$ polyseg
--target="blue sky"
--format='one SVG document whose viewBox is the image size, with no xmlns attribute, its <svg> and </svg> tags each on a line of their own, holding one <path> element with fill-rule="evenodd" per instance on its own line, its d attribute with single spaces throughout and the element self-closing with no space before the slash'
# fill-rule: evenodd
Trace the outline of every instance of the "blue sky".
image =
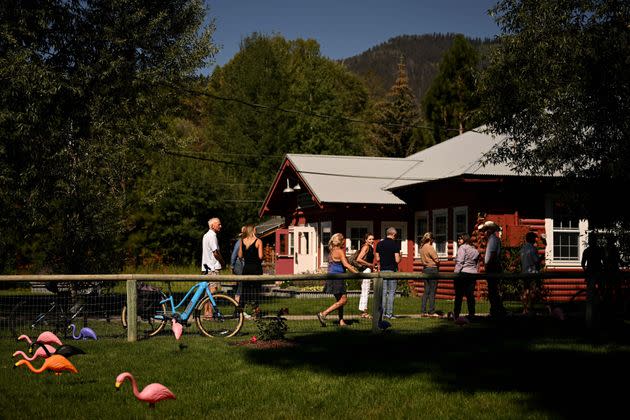
<svg viewBox="0 0 630 420">
<path fill-rule="evenodd" d="M 279 33 L 288 39 L 311 38 L 318 41 L 323 55 L 332 59 L 346 58 L 358 54 L 395 36 L 417 34 L 454 32 L 473 37 L 493 37 L 499 33 L 497 25 L 487 12 L 497 0 L 294 0 L 208 0 L 210 17 L 215 19 L 216 31 L 213 38 L 215 43 L 221 46 L 221 50 L 215 57 L 216 64 L 224 66 L 238 51 L 241 40 L 254 32 Z M 211 71 L 213 65 L 206 71 Z"/>
</svg>

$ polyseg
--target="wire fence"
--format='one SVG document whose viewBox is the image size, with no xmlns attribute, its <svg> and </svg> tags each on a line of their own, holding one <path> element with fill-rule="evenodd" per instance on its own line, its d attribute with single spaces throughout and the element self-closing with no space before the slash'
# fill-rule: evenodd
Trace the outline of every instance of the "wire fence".
<svg viewBox="0 0 630 420">
<path fill-rule="evenodd" d="M 342 307 L 345 329 L 377 332 L 390 328 L 401 333 L 419 333 L 446 321 L 466 323 L 491 319 L 486 280 L 500 279 L 502 301 L 508 316 L 526 319 L 547 319 L 553 322 L 579 322 L 591 327 L 604 320 L 628 320 L 630 313 L 630 274 L 624 272 L 615 277 L 588 284 L 580 273 L 504 274 L 497 275 L 483 274 L 464 277 L 448 273 L 426 274 L 417 273 L 325 274 L 243 276 L 157 275 L 64 275 L 42 276 L 0 276 L 0 337 L 12 339 L 24 334 L 34 341 L 43 331 L 53 331 L 64 339 L 85 338 L 90 330 L 99 338 L 118 338 L 133 341 L 160 334 L 172 334 L 173 318 L 184 327 L 184 334 L 221 335 L 238 328 L 234 336 L 251 337 L 273 322 L 280 320 L 291 333 L 318 333 L 339 328 L 340 310 L 331 311 L 325 319 L 316 316 L 336 302 L 337 298 L 323 290 L 327 280 L 345 283 L 347 302 Z M 469 317 L 467 299 L 463 300 L 460 319 L 454 319 L 454 284 L 463 279 L 477 278 L 474 288 L 475 318 Z M 382 319 L 383 281 L 397 280 L 392 319 Z M 202 281 L 216 283 L 215 296 L 216 310 L 221 312 L 222 320 L 214 315 L 202 289 L 195 298 L 195 285 Z M 430 303 L 422 310 L 425 281 L 437 280 L 435 307 L 431 308 Z M 169 302 L 162 303 L 167 296 L 173 296 L 173 303 L 182 303 L 173 313 Z M 367 307 L 360 309 L 362 286 L 367 293 Z M 224 322 L 218 330 L 212 323 Z"/>
</svg>

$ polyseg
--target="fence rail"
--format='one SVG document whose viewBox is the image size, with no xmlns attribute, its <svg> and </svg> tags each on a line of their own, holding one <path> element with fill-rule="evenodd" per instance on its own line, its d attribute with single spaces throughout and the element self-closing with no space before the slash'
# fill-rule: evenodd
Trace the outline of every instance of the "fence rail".
<svg viewBox="0 0 630 420">
<path fill-rule="evenodd" d="M 372 332 L 379 331 L 378 321 L 381 317 L 382 295 L 383 280 L 398 280 L 417 281 L 435 279 L 449 283 L 463 277 L 459 274 L 451 273 L 437 273 L 433 274 L 393 272 L 376 273 L 312 274 L 246 276 L 224 275 L 213 276 L 177 274 L 96 274 L 74 275 L 0 275 L 0 285 L 4 290 L 9 286 L 15 286 L 19 283 L 77 282 L 98 282 L 117 287 L 118 293 L 112 293 L 109 303 L 104 303 L 93 297 L 92 303 L 100 306 L 107 315 L 107 322 L 112 314 L 118 318 L 121 305 L 126 305 L 129 322 L 126 333 L 128 341 L 136 341 L 138 337 L 138 326 L 136 322 L 139 313 L 138 282 L 193 282 L 206 281 L 217 282 L 233 294 L 237 283 L 259 283 L 267 285 L 316 283 L 320 285 L 326 280 L 355 280 L 372 279 L 373 292 L 370 294 L 372 318 L 370 324 Z M 547 279 L 565 279 L 567 283 L 586 288 L 584 273 L 555 271 L 532 274 L 508 273 L 495 274 L 483 273 L 466 275 L 467 279 L 473 277 L 479 280 L 500 279 L 505 283 L 520 282 L 524 280 Z M 72 315 L 76 315 L 69 311 L 69 300 L 64 310 L 61 298 L 44 303 L 36 303 L 37 292 L 31 292 L 29 299 L 33 306 L 38 305 L 33 314 L 24 315 L 26 326 L 40 313 L 44 313 L 55 305 L 62 307 L 54 311 L 61 312 L 68 319 L 66 312 Z M 594 294 L 591 290 L 580 297 L 584 307 L 584 318 L 588 326 L 592 325 L 593 317 Z M 26 300 L 13 297 L 9 294 L 3 294 L 0 298 L 7 300 L 2 316 L 10 322 L 16 312 L 15 306 Z M 628 305 L 630 286 L 630 272 L 625 271 L 618 274 L 615 279 L 623 288 L 622 302 L 625 310 Z M 299 294 L 303 297 L 311 297 L 314 292 L 303 291 L 292 294 Z M 86 309 L 82 314 L 86 323 L 91 310 Z M 281 290 L 277 290 L 276 297 L 282 294 Z M 324 299 L 321 294 L 313 297 Z M 311 309 L 304 309 L 306 314 Z M 124 281 L 125 287 L 120 287 Z"/>
</svg>

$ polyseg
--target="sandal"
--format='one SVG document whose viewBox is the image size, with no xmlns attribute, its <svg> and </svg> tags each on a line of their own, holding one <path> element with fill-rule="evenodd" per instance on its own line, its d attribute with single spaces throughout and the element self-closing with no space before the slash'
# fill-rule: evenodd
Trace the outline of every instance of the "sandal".
<svg viewBox="0 0 630 420">
<path fill-rule="evenodd" d="M 373 317 L 368 313 L 366 312 L 363 312 L 360 316 L 361 318 L 370 319 Z"/>
</svg>

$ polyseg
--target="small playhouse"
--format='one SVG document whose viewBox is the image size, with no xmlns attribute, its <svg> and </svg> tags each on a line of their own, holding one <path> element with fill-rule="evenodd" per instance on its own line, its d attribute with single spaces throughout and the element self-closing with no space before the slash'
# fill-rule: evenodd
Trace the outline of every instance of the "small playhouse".
<svg viewBox="0 0 630 420">
<path fill-rule="evenodd" d="M 289 154 L 285 158 L 259 212 L 260 217 L 276 216 L 284 220 L 283 226 L 275 230 L 274 245 L 274 269 L 277 274 L 288 274 L 326 271 L 328 258 L 327 242 L 333 233 L 342 232 L 346 238 L 348 255 L 357 249 L 364 234 L 371 231 L 377 239 L 384 238 L 387 227 L 397 228 L 401 252 L 400 271 L 421 271 L 418 261 L 418 238 L 428 230 L 434 233 L 436 250 L 441 260 L 441 271 L 452 272 L 457 248 L 456 237 L 463 232 L 476 236 L 476 226 L 486 220 L 492 220 L 501 226 L 501 240 L 504 248 L 521 247 L 527 232 L 534 231 L 546 237 L 546 244 L 537 243 L 548 271 L 581 271 L 580 261 L 586 242 L 589 221 L 573 218 L 554 192 L 554 178 L 524 176 L 503 165 L 483 165 L 484 156 L 503 138 L 484 133 L 482 127 L 450 139 L 405 158 L 392 158 Z M 567 300 L 582 286 L 574 280 L 546 280 L 550 300 Z M 449 298 L 453 296 L 452 282 L 440 282 L 438 297 Z M 416 291 L 421 292 L 421 282 L 411 283 Z M 478 241 L 482 254 L 484 241 Z"/>
</svg>

